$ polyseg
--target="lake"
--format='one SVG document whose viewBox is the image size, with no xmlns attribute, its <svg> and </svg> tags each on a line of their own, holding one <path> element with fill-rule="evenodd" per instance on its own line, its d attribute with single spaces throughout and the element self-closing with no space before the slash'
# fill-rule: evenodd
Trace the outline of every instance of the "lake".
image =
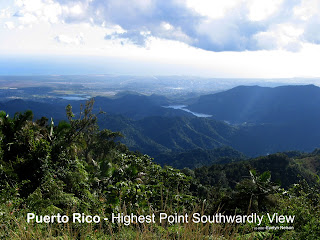
<svg viewBox="0 0 320 240">
<path fill-rule="evenodd" d="M 198 117 L 212 117 L 212 115 L 211 115 L 200 113 L 193 112 L 186 108 L 188 106 L 184 105 L 171 105 L 167 106 L 162 106 L 165 108 L 179 109 L 190 113 Z"/>
</svg>

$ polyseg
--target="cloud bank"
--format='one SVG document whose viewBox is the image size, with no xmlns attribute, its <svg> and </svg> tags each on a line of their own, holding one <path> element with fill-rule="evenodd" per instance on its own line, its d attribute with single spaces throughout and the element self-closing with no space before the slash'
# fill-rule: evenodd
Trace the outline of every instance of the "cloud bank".
<svg viewBox="0 0 320 240">
<path fill-rule="evenodd" d="M 121 31 L 112 32 L 105 35 L 105 40 L 118 39 L 124 44 L 129 43 L 145 47 L 151 38 L 155 38 L 178 41 L 194 47 L 215 52 L 224 51 L 236 51 L 273 50 L 280 49 L 290 51 L 299 51 L 303 43 L 320 44 L 320 35 L 318 31 L 320 24 L 320 4 L 318 0 L 222 0 L 133 0 L 129 1 L 125 0 L 16 0 L 18 9 L 14 14 L 24 25 L 28 25 L 43 21 L 53 24 L 60 22 L 66 24 L 87 23 L 108 28 L 120 27 Z M 56 40 L 63 42 L 73 42 L 62 37 L 57 37 Z M 6 22 L 7 28 L 12 28 L 14 24 Z"/>
</svg>

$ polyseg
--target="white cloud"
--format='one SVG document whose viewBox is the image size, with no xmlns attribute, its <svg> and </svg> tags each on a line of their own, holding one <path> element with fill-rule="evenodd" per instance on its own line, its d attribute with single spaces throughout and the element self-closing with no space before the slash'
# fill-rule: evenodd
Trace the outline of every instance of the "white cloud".
<svg viewBox="0 0 320 240">
<path fill-rule="evenodd" d="M 305 30 L 301 27 L 298 27 L 289 23 L 283 23 L 285 24 L 280 24 L 272 26 L 271 28 L 264 32 L 260 32 L 255 35 L 254 34 L 254 38 L 257 42 L 258 48 L 265 49 L 281 49 L 295 52 L 299 50 L 302 46 L 301 37 Z"/>
<path fill-rule="evenodd" d="M 58 23 L 62 13 L 62 9 L 60 5 L 51 0 L 17 0 L 15 5 L 19 7 L 19 11 L 16 12 L 15 15 L 20 23 L 25 26 L 35 24 L 42 22 L 54 23 Z"/>
<path fill-rule="evenodd" d="M 71 14 L 75 15 L 79 15 L 83 13 L 84 11 L 80 5 L 78 4 L 76 4 L 69 9 L 69 10 Z"/>
<path fill-rule="evenodd" d="M 320 44 L 320 35 L 319 31 L 320 25 L 320 2 L 317 0 L 307 0 L 309 1 L 302 0 L 300 4 L 294 7 L 293 11 L 295 19 L 301 25 L 302 25 L 304 29 L 304 33 L 302 37 L 302 41 L 316 44 Z"/>
<path fill-rule="evenodd" d="M 69 44 L 78 45 L 83 44 L 83 35 L 82 33 L 76 36 L 77 37 L 73 37 L 66 35 L 62 35 L 64 34 L 59 35 L 54 38 L 57 42 L 65 44 Z"/>
<path fill-rule="evenodd" d="M 204 16 L 206 16 L 212 19 L 216 19 L 223 18 L 229 10 L 233 9 L 238 6 L 245 1 L 243 0 L 186 0 L 186 4 L 189 8 L 193 9 L 200 14 Z"/>
<path fill-rule="evenodd" d="M 1 10 L 0 11 L 0 19 L 3 18 L 3 19 L 8 18 L 12 15 L 12 14 L 9 7 L 6 8 Z"/>
<path fill-rule="evenodd" d="M 53 55 L 64 54 L 73 56 L 88 55 L 138 59 L 163 63 L 182 64 L 188 69 L 198 69 L 197 73 L 220 76 L 247 77 L 278 77 L 302 75 L 309 75 L 320 76 L 319 68 L 309 60 L 320 54 L 320 35 L 318 30 L 320 26 L 320 0 L 303 0 L 299 1 L 283 0 L 184 0 L 135 0 L 131 1 L 123 0 L 17 0 L 15 5 L 4 6 L 0 12 L 0 53 L 13 54 L 21 53 L 26 54 L 42 54 Z"/>
<path fill-rule="evenodd" d="M 310 19 L 320 11 L 318 0 L 310 0 L 312 7 L 308 6 L 309 1 L 301 0 L 301 3 L 291 2 L 287 0 L 172 0 L 165 1 L 161 0 L 134 0 L 129 2 L 124 0 L 17 0 L 16 4 L 19 8 L 16 15 L 21 26 L 32 26 L 39 22 L 53 24 L 75 24 L 86 23 L 103 27 L 109 29 L 118 26 L 124 31 L 111 35 L 107 33 L 106 39 L 118 39 L 126 44 L 135 44 L 145 47 L 150 37 L 172 40 L 183 42 L 195 47 L 212 51 L 232 51 L 284 49 L 297 51 L 302 42 L 318 43 L 320 39 L 314 35 L 314 30 L 320 23 L 315 21 L 311 24 L 304 19 Z M 292 36 L 278 27 L 288 23 L 295 28 L 306 28 L 305 36 Z M 148 34 L 141 34 L 141 32 L 148 32 Z"/>
<path fill-rule="evenodd" d="M 13 22 L 5 22 L 4 24 L 7 29 L 14 29 L 15 27 L 15 26 Z"/>
<path fill-rule="evenodd" d="M 162 28 L 167 31 L 172 30 L 174 27 L 170 24 L 166 22 L 162 22 L 161 25 Z"/>
<path fill-rule="evenodd" d="M 319 0 L 302 0 L 300 4 L 300 5 L 295 6 L 293 10 L 295 16 L 299 18 L 304 21 L 306 21 L 313 17 L 313 16 L 318 15 L 320 14 L 319 10 L 320 8 L 320 4 Z"/>
<path fill-rule="evenodd" d="M 283 2 L 283 0 L 250 0 L 246 2 L 249 10 L 248 16 L 250 20 L 255 21 L 260 21 L 265 20 L 280 10 L 281 5 Z"/>
</svg>

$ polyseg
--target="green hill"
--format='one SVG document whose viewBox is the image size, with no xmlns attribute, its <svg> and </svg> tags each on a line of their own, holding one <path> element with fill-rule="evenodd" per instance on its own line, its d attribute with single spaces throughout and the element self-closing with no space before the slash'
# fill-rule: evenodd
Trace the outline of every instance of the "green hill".
<svg viewBox="0 0 320 240">
<path fill-rule="evenodd" d="M 67 120 L 55 124 L 44 117 L 33 121 L 32 111 L 15 114 L 12 118 L 4 112 L 0 112 L 0 239 L 170 239 L 211 238 L 216 239 L 223 237 L 234 239 L 317 239 L 320 227 L 319 154 L 318 150 L 311 154 L 301 154 L 294 152 L 266 156 L 246 161 L 236 161 L 243 156 L 230 148 L 214 149 L 206 153 L 222 157 L 213 160 L 222 163 L 190 170 L 186 168 L 181 171 L 168 166 L 162 167 L 154 162 L 149 156 L 130 151 L 117 140 L 122 134 L 106 129 L 99 129 L 96 116 L 93 112 L 93 99 L 80 109 L 79 117 L 75 117 L 70 104 L 66 109 Z M 240 224 L 216 223 L 175 222 L 168 219 L 160 223 L 159 214 L 192 216 L 194 212 L 213 217 L 217 213 L 231 215 L 266 215 L 271 212 L 296 217 L 290 224 L 293 228 L 289 231 L 280 230 L 260 232 L 255 230 L 257 224 L 246 221 Z M 70 216 L 77 212 L 84 216 L 97 216 L 104 221 L 96 223 L 63 222 L 44 223 L 45 219 L 56 219 L 60 216 Z M 133 217 L 130 221 L 121 223 L 112 220 L 114 215 L 123 214 L 127 219 L 132 216 L 155 216 L 154 221 L 146 222 L 136 221 Z M 188 136 L 186 129 L 192 129 L 192 119 L 179 119 L 188 125 L 182 132 Z M 284 226 L 289 223 L 270 223 L 266 219 L 261 224 L 271 226 Z M 28 213 L 38 215 L 37 220 L 25 221 Z M 211 128 L 217 137 L 223 140 L 221 129 Z M 161 126 L 164 132 L 168 127 L 166 118 Z M 222 127 L 221 123 L 206 122 L 202 123 Z M 207 152 L 192 150 L 190 154 L 202 154 Z M 230 159 L 224 159 L 226 155 L 235 157 Z M 43 215 L 43 223 L 38 223 Z M 124 118 L 123 125 L 129 121 Z M 201 128 L 196 131 L 202 133 Z M 280 182 L 283 189 L 276 182 Z"/>
</svg>

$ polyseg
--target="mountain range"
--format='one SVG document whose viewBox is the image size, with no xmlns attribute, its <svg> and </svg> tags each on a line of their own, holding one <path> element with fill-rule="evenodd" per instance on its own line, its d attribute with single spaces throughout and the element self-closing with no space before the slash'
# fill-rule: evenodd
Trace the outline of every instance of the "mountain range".
<svg viewBox="0 0 320 240">
<path fill-rule="evenodd" d="M 148 96 L 139 94 L 126 93 L 120 94 L 112 98 L 100 97 L 95 98 L 94 112 L 107 112 L 98 116 L 100 128 L 107 128 L 113 131 L 119 131 L 125 136 L 122 140 L 130 149 L 149 154 L 162 164 L 172 164 L 179 168 L 206 165 L 216 162 L 227 161 L 222 159 L 235 154 L 241 159 L 245 156 L 252 157 L 278 152 L 295 150 L 311 152 L 316 148 L 320 147 L 320 88 L 312 85 L 284 86 L 274 88 L 254 86 L 241 86 L 222 92 L 201 96 L 197 99 L 187 100 L 189 104 L 187 108 L 191 111 L 213 115 L 209 118 L 201 118 L 180 109 L 174 109 L 164 107 L 176 104 L 185 104 L 181 102 L 177 103 L 163 96 L 155 95 Z M 29 109 L 33 111 L 35 118 L 55 116 L 55 121 L 66 119 L 65 114 L 65 106 L 70 103 L 76 116 L 79 111 L 79 105 L 86 101 L 72 101 L 61 99 L 50 99 L 35 101 L 27 101 L 19 99 L 0 102 L 0 109 L 12 115 L 16 112 L 21 112 Z M 204 157 L 217 153 L 216 149 L 224 149 L 225 153 L 218 157 Z M 226 146 L 235 151 L 226 150 Z"/>
<path fill-rule="evenodd" d="M 187 106 L 190 110 L 207 114 L 211 114 L 217 120 L 227 121 L 234 124 L 249 123 L 270 123 L 275 124 L 283 123 L 287 124 L 298 123 L 315 122 L 320 119 L 320 113 L 319 109 L 320 103 L 320 88 L 313 85 L 304 85 L 300 86 L 283 86 L 272 88 L 268 87 L 250 86 L 239 86 L 223 92 L 208 95 L 200 96 L 196 102 Z"/>
</svg>

